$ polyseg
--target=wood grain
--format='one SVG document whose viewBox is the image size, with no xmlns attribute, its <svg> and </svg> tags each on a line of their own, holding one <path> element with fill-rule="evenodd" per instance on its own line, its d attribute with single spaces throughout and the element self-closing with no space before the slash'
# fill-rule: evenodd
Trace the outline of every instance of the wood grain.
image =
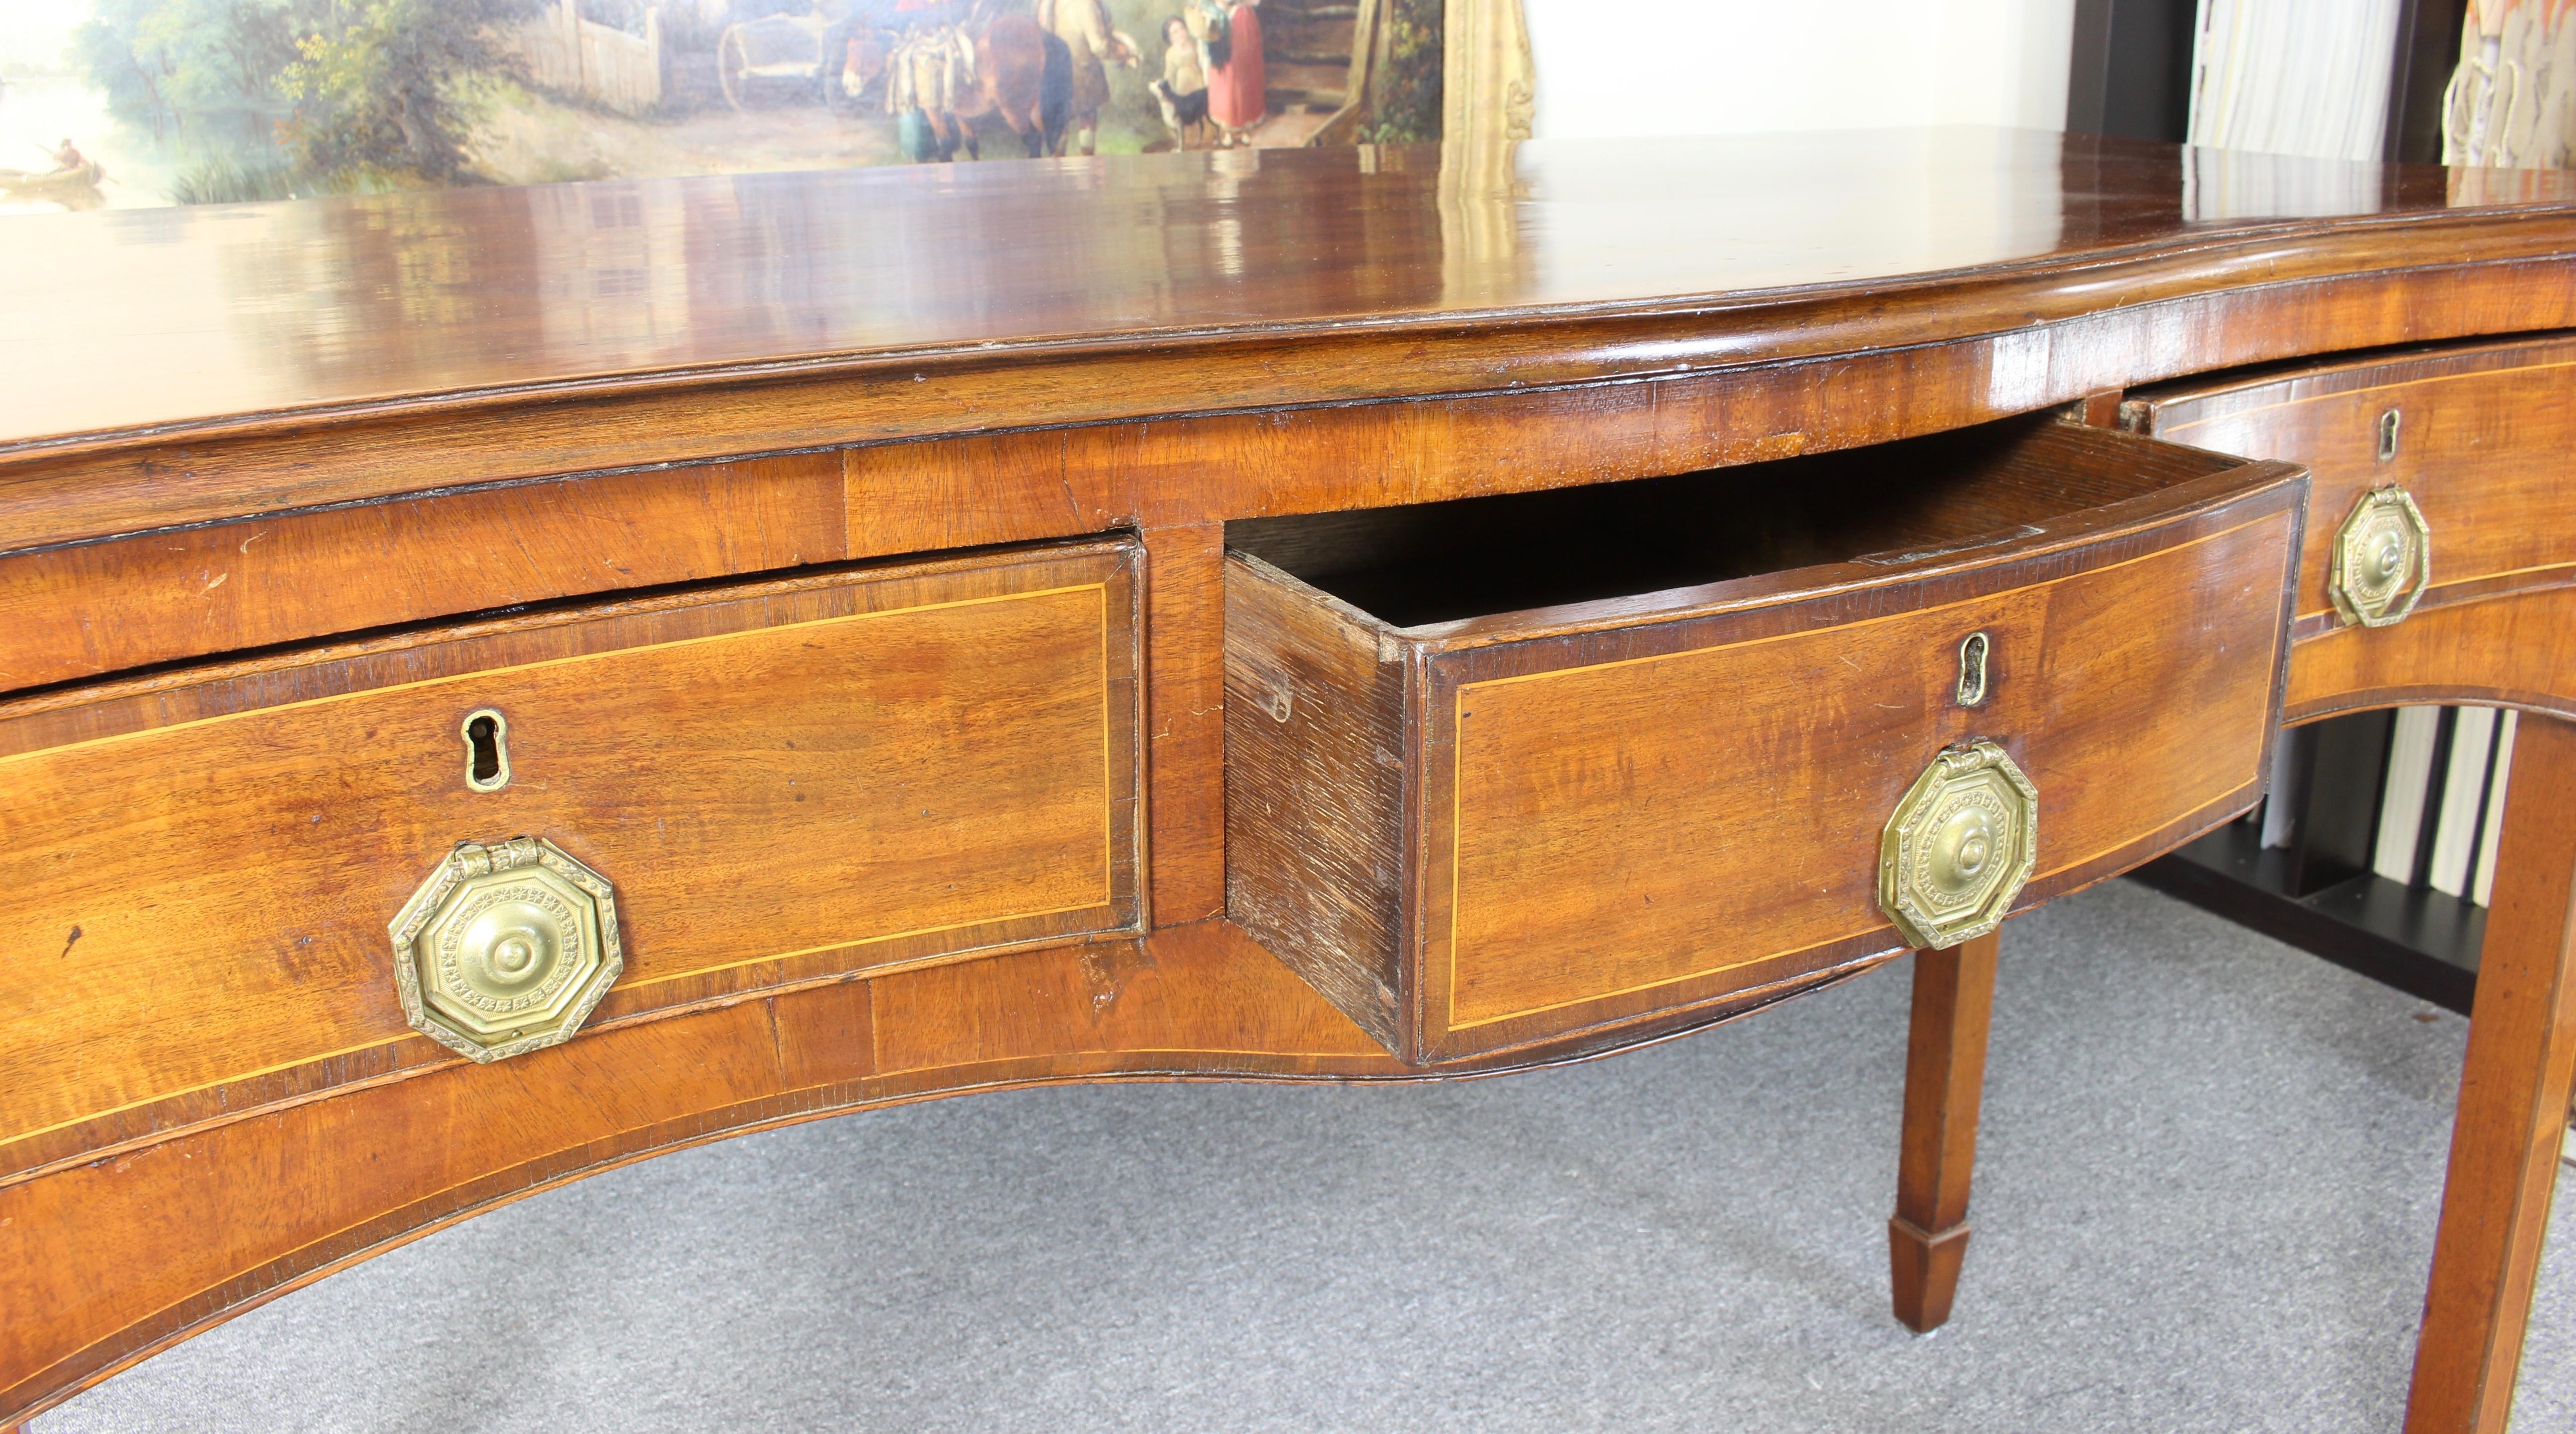
<svg viewBox="0 0 2576 1434">
<path fill-rule="evenodd" d="M 2287 720 L 2304 721 L 2348 711 L 2415 703 L 2497 703 L 2576 719 L 2576 588 L 2553 588 L 2422 609 L 2391 628 L 2337 628 L 2294 644 L 2284 713 Z"/>
<path fill-rule="evenodd" d="M 2143 860 L 2169 831 L 2221 822 L 2259 796 L 2285 646 L 2279 634 L 2298 493 L 2265 474 L 2247 502 L 2144 557 L 2116 546 L 2063 561 L 2075 574 L 2032 581 L 2004 567 L 1976 591 L 1944 594 L 1936 583 L 1652 635 L 1652 647 L 1611 637 L 1481 649 L 1465 660 L 1431 664 L 1422 748 L 1456 755 L 1424 772 L 1423 976 L 1416 994 L 1426 1056 L 1487 1050 L 1774 978 L 1808 961 L 1897 944 L 1875 901 L 1879 833 L 1908 786 L 1945 746 L 1982 737 L 1999 742 L 2041 790 L 2039 871 L 2020 901 L 2024 909 Z M 1956 706 L 1957 646 L 1973 630 L 1992 639 L 1991 696 L 1980 709 Z"/>
<path fill-rule="evenodd" d="M 1310 1080 L 1418 1079 L 1231 923 L 1214 921 L 1157 931 L 1148 939 L 1047 948 L 798 989 L 607 1029 L 491 1067 L 457 1062 L 228 1121 L 33 1179 L 0 1181 L 0 1418 L 26 1418 L 132 1361 L 277 1294 L 481 1210 L 654 1153 L 758 1128 L 926 1096 L 1074 1080 L 1195 1078 Z M 1518 1055 L 1469 1069 L 1503 1069 L 1593 1054 L 1729 1019 L 1866 968 L 1866 962 L 1806 984 L 1600 1040 Z"/>
<path fill-rule="evenodd" d="M 1905 789 L 1944 746 L 1985 736 L 2001 742 L 2043 791 L 2040 874 L 2023 896 L 2031 904 L 2099 879 L 2245 807 L 2259 794 L 2282 671 L 2287 584 L 2303 488 L 2293 469 L 2223 461 L 2048 423 L 1976 444 L 1891 451 L 1879 465 L 1943 495 L 1888 527 L 1870 512 L 1813 531 L 1748 517 L 1754 566 L 1782 549 L 1802 560 L 1915 539 L 1929 546 L 1616 598 L 1537 570 L 1553 530 L 1566 552 L 1609 518 L 1520 529 L 1494 509 L 1459 510 L 1457 533 L 1375 543 L 1387 576 L 1336 570 L 1317 581 L 1417 604 L 1418 548 L 1466 556 L 1431 572 L 1510 608 L 1514 590 L 1586 595 L 1565 605 L 1400 628 L 1245 556 L 1230 569 L 1230 909 L 1368 1030 L 1396 1029 L 1388 1048 L 1409 1060 L 1454 1060 L 1724 997 L 1897 947 L 1875 900 L 1878 834 Z M 1802 459 L 1795 475 L 1750 470 L 1715 493 L 1811 491 L 1821 512 L 1857 505 Z M 1991 696 L 1975 710 L 1955 705 L 1958 642 L 1982 629 L 1993 639 Z M 1603 580 L 1664 570 L 1612 542 L 1595 555 Z M 1636 490 L 1639 534 L 1687 509 L 1676 497 Z M 1301 562 L 1294 525 L 1245 537 L 1282 561 Z M 1730 573 L 1735 557 L 1679 523 L 1681 545 Z M 1329 554 L 1373 545 L 1327 521 Z"/>
<path fill-rule="evenodd" d="M 2459 208 L 2568 205 L 2576 191 L 2561 174 L 2523 174 L 2464 195 L 2432 167 L 2386 167 L 2378 212 L 2321 223 L 2273 196 L 2343 171 L 2294 158 L 2241 159 L 2226 202 L 2189 204 L 2186 155 L 2173 147 L 2113 139 L 1965 129 L 1666 140 L 1641 164 L 1631 144 L 1524 146 L 1504 184 L 1451 171 L 1433 146 L 1340 147 L 1260 156 L 1184 153 L 980 171 L 889 168 L 344 197 L 251 208 L 28 217 L 12 244 L 50 283 L 23 295 L 6 352 L 26 383 L 0 444 L 436 394 L 483 397 L 569 380 L 700 374 L 734 365 L 899 354 L 923 377 L 974 349 L 1056 342 L 1137 346 L 1365 322 L 1396 328 L 1502 311 L 1595 314 L 1642 298 L 1867 286 L 1882 291 L 1913 275 L 2155 259 L 2184 241 L 2204 268 L 2260 243 L 2267 265 L 2294 273 L 2319 234 L 2377 231 L 2383 248 L 2459 222 Z M 1469 249 L 1456 232 L 1462 205 L 1503 241 Z M 1652 233 L 1689 234 L 1688 243 L 1636 243 Z"/>
<path fill-rule="evenodd" d="M 458 1062 L 412 1079 L 276 1110 L 0 1189 L 0 1365 L 0 1412 L 31 1414 L 83 1382 L 268 1295 L 458 1217 L 655 1149 L 700 1141 L 724 1127 L 779 1122 L 857 1094 L 850 1086 L 868 1073 L 866 985 L 837 985 L 594 1034 L 488 1068 Z"/>
<path fill-rule="evenodd" d="M 522 603 L 785 569 L 845 558 L 843 507 L 837 460 L 811 455 L 478 489 L 381 503 L 319 510 L 0 557 L 0 691 L 58 683 L 180 659 L 259 648 Z"/>
<path fill-rule="evenodd" d="M 1978 488 L 1880 445 L 2105 398 L 2159 380 L 2333 352 L 2576 326 L 2576 184 L 2563 175 L 2378 168 L 2374 213 L 2316 217 L 2275 200 L 2356 181 L 2346 166 L 2239 156 L 2223 186 L 2187 151 L 2123 141 L 1957 131 L 1522 148 L 1506 178 L 1401 147 L 471 191 L 16 221 L 11 242 L 33 273 L 0 343 L 13 397 L 0 429 L 0 925 L 0 1019 L 72 992 L 40 1042 L 0 1028 L 0 1114 L 65 1122 L 0 1149 L 0 1422 L 300 1280 L 533 1188 L 727 1131 L 948 1092 L 1107 1078 L 1404 1079 L 1420 1013 L 1375 993 L 1426 963 L 1434 853 L 1483 862 L 1490 1014 L 1554 981 L 1575 1005 L 1477 1027 L 1447 1074 L 1566 1060 L 1732 1018 L 1888 959 L 1857 888 L 1780 893 L 1731 855 L 1752 919 L 1701 902 L 1697 926 L 1605 907 L 1587 935 L 1580 888 L 1513 887 L 1512 862 L 1551 872 L 1550 812 L 1624 812 L 1621 760 L 1699 778 L 1712 753 L 1830 756 L 1847 778 L 1791 767 L 1839 818 L 1773 822 L 1790 844 L 1881 821 L 1879 781 L 1970 729 L 1939 706 L 1927 612 L 2005 623 L 1994 705 L 2043 792 L 2041 900 L 2176 843 L 2252 799 L 2274 708 L 2245 697 L 2252 591 L 2280 600 L 2302 519 L 2285 470 L 2041 431 Z M 1572 489 L 1842 450 L 1865 471 L 1880 527 L 1926 548 L 1786 557 L 1547 610 L 1504 604 L 1408 633 L 1258 615 L 1266 664 L 1232 663 L 1219 524 Z M 2299 643 L 2287 714 L 2446 697 L 2576 715 L 2576 590 L 2559 581 L 2559 513 L 2565 398 L 2531 359 L 2556 338 L 2462 354 L 2365 355 L 2292 380 L 2305 457 L 2345 474 L 2354 419 L 2391 361 L 2428 364 L 2400 394 L 2484 393 L 2406 420 L 2421 483 L 2444 494 L 2438 600 L 2397 628 Z M 387 1026 L 365 954 L 412 872 L 479 811 L 547 830 L 627 884 L 637 975 L 569 1046 L 484 1070 Z M 1721 748 L 1674 703 L 1732 700 L 1702 683 L 1565 761 L 1558 737 L 1598 715 L 1571 685 L 1506 738 L 1507 681 L 1732 645 L 1770 661 L 1821 630 L 1894 633 L 1863 678 L 1815 647 L 1836 738 L 1773 721 Z M 2528 1268 L 2528 1205 L 2495 1226 L 2496 1179 L 2454 1181 L 2471 1236 L 2445 1230 L 2421 1408 L 2498 1408 L 2500 1334 Z M 859 791 L 845 756 L 925 734 L 1073 728 L 1068 690 L 1102 691 L 1110 761 L 1097 777 L 934 740 L 913 782 L 990 800 L 972 829 L 855 847 L 814 818 L 818 802 L 902 834 L 901 779 Z M 2511 976 L 2476 1028 L 2462 1158 L 2491 1175 L 2538 1119 L 2493 1091 L 2547 1074 L 2561 990 Z M 890 615 L 940 586 L 988 605 L 1097 589 L 1113 639 L 1087 669 L 1041 619 L 1014 627 Z M 448 691 L 517 682 L 520 783 L 464 805 Z M 924 625 L 895 653 L 835 649 L 819 676 L 763 637 L 865 610 Z M 1323 712 L 1338 734 L 1279 765 L 1336 791 L 1300 830 L 1295 787 L 1219 771 Z M 1120 531 L 1138 539 L 851 572 L 811 565 Z M 1731 941 L 1812 916 L 1803 902 L 1850 915 L 1841 938 L 1783 957 Z M 1045 918 L 995 894 L 1039 898 L 1108 845 L 1107 896 Z M 1520 923 L 1593 959 L 1599 970 L 1511 969 L 1503 924 Z M 1785 550 L 1812 537 L 1794 503 L 1749 504 L 1744 528 Z M 817 949 L 761 939 L 802 912 L 847 914 Z M 1225 901 L 1272 931 L 1276 957 L 1226 921 L 1176 925 Z M 1108 801 L 1099 837 L 1057 822 L 1077 787 Z M 618 694 L 578 693 L 564 673 L 649 668 Z M 793 569 L 811 576 L 716 591 L 637 591 Z M 2027 516 L 2038 531 L 1991 547 L 1933 551 Z M 1247 812 L 1276 881 L 1239 880 Z M 729 732 L 824 742 L 747 760 Z M 2237 375 L 2207 390 L 2221 408 L 2283 375 Z M 984 926 L 885 935 L 948 907 Z M 1067 584 L 1022 581 L 1047 562 L 1107 565 Z M 1295 720 L 1257 737 L 1284 671 Z M 2197 631 L 2197 656 L 2122 633 Z M 1640 872 L 1672 858 L 1627 827 Z M 882 857 L 893 884 L 834 879 Z M 62 766 L 38 801 L 13 776 Z M 260 1025 L 264 1001 L 316 1027 Z M 2305 549 L 2341 515 L 2316 504 Z"/>
<path fill-rule="evenodd" d="M 2407 1434 L 2505 1434 L 2514 1386 L 2558 1169 L 2576 1060 L 2576 830 L 2565 820 L 2564 795 L 2576 789 L 2576 724 L 2546 719 L 2522 724 L 2518 732 L 2498 859 L 2498 879 L 2481 954 L 2459 1103 L 2406 1424 Z"/>
<path fill-rule="evenodd" d="M 1211 525 L 1146 531 L 1148 658 L 1148 767 L 1151 808 L 1151 919 L 1157 926 L 1182 924 L 1221 914 L 1225 911 L 1224 780 L 1223 528 Z"/>
<path fill-rule="evenodd" d="M 1889 1225 L 1893 1306 L 1898 1320 L 1917 1333 L 1926 1333 L 1948 1321 L 1971 1232 L 1967 1220 L 1999 950 L 1999 933 L 1989 933 L 1952 948 L 1917 952 L 1915 956 L 1896 1209 Z"/>
<path fill-rule="evenodd" d="M 1136 516 L 1126 486 L 1098 467 L 1076 470 L 1063 459 L 1068 437 L 1055 429 L 848 448 L 842 454 L 850 556 L 861 557 L 1079 535 L 1112 527 Z"/>
<path fill-rule="evenodd" d="M 201 210 L 31 219 L 14 231 L 26 264 L 55 277 L 45 305 L 2 336 L 27 419 L 0 441 L 0 550 L 508 479 L 1015 429 L 1670 379 L 1736 369 L 1737 388 L 1766 389 L 1776 364 L 1833 360 L 1787 384 L 1840 391 L 1818 426 L 1737 430 L 1736 442 L 1804 441 L 1807 449 L 1938 430 L 2188 372 L 2353 347 L 2576 324 L 2576 292 L 2565 282 L 2576 195 L 2564 176 L 2533 173 L 2457 185 L 2440 170 L 2387 168 L 2378 213 L 2322 219 L 2267 209 L 2260 196 L 2349 181 L 2310 162 L 2265 157 L 2282 181 L 2214 207 L 2189 187 L 2178 150 L 2135 142 L 1963 131 L 1666 144 L 1650 166 L 1588 161 L 1562 146 L 1526 152 L 1515 184 L 1442 183 L 1429 151 L 1276 155 L 1248 174 L 1226 156 L 1172 155 L 1093 163 L 1031 183 L 980 175 L 926 203 L 919 174 L 880 170 L 612 186 L 620 223 L 603 232 L 582 190 L 357 197 L 247 212 L 219 235 Z M 343 287 L 258 262 L 289 251 L 371 280 Z M 204 258 L 250 242 L 224 280 L 167 262 L 171 246 Z M 1458 204 L 1492 210 L 1472 228 L 1507 241 L 1451 253 Z M 661 276 L 628 294 L 569 292 L 599 272 Z M 1980 199 L 1915 202 L 1947 175 Z M 1845 373 L 1838 362 L 1871 350 L 1908 356 Z M 564 267 L 607 241 L 626 258 Z M 126 343 L 116 319 L 140 314 L 150 334 Z M 280 248 L 253 241 L 268 224 L 295 232 Z M 1689 243 L 1639 244 L 1640 231 L 1689 235 Z M 867 222 L 815 227 L 826 210 Z M 1908 402 L 1878 402 L 1902 378 Z"/>
<path fill-rule="evenodd" d="M 2288 458 L 2308 465 L 2314 482 L 2311 523 L 2302 555 L 2299 615 L 2302 638 L 2337 626 L 2327 587 L 2335 529 L 2370 488 L 2402 484 L 2423 511 L 2432 535 L 2433 579 L 2417 610 L 2576 578 L 2576 341 L 2555 337 L 2328 362 L 2275 373 L 2159 388 L 2131 397 L 2124 416 L 2131 427 L 2179 442 L 2260 458 Z M 2398 416 L 2396 452 L 2383 460 L 2378 453 L 2382 416 Z"/>
<path fill-rule="evenodd" d="M 602 1023 L 764 988 L 1138 924 L 1135 547 L 1112 542 L 846 573 L 488 623 L 483 631 L 383 639 L 355 651 L 268 661 L 155 689 L 0 710 L 0 768 L 10 791 L 1 859 L 0 1068 L 0 1173 L 97 1141 L 120 1116 L 158 1128 L 299 1067 L 307 1081 L 385 1073 L 351 1055 L 416 1042 L 395 1003 L 385 923 L 454 842 L 541 833 L 617 883 L 627 970 L 593 1019 Z M 468 790 L 460 723 L 484 706 L 508 717 L 512 781 L 497 793 Z"/>
<path fill-rule="evenodd" d="M 1226 732 L 1227 912 L 1391 1052 L 1405 1049 L 1399 1010 L 1405 862 L 1402 824 L 1408 726 L 1401 649 L 1380 646 L 1380 625 L 1253 557 L 1237 553 L 1228 564 L 1225 643 L 1228 719 Z"/>
</svg>

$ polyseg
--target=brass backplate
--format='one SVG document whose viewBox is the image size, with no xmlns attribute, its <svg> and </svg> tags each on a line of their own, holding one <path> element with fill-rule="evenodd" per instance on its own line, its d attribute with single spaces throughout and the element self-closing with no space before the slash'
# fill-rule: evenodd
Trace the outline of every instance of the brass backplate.
<svg viewBox="0 0 2576 1434">
<path fill-rule="evenodd" d="M 1997 743 L 1981 740 L 1968 747 L 1941 752 L 1901 799 L 1881 834 L 1879 905 L 1911 946 L 1929 949 L 1946 948 L 1994 930 L 2035 870 L 2038 797 L 2035 787 Z"/>
<path fill-rule="evenodd" d="M 412 1027 L 482 1064 L 565 1041 L 580 1026 L 623 970 L 612 884 L 547 840 L 522 835 L 495 844 L 460 843 L 434 870 L 390 924 L 398 997 Z"/>
<path fill-rule="evenodd" d="M 2430 580 L 2430 530 L 2419 508 L 2404 488 L 2391 485 L 2367 492 L 2339 528 L 2333 546 L 2328 592 L 2344 623 L 2378 627 L 2394 624 L 2409 615 Z"/>
</svg>

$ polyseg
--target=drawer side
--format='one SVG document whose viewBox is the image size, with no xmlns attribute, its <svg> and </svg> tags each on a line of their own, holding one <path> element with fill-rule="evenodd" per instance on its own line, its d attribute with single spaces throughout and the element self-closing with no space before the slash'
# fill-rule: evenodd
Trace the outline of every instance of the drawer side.
<svg viewBox="0 0 2576 1434">
<path fill-rule="evenodd" d="M 1227 913 L 1374 1037 L 1399 1055 L 1398 988 L 1404 716 L 1403 665 L 1371 620 L 1259 560 L 1237 553 L 1227 559 L 1226 635 Z"/>
</svg>

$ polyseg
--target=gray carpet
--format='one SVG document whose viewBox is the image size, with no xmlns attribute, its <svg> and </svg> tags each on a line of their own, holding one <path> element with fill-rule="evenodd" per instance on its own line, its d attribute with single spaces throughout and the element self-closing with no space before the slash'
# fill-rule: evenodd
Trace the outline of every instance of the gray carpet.
<svg viewBox="0 0 2576 1434">
<path fill-rule="evenodd" d="M 1155 1085 L 1035 1091 L 942 1102 L 806 1125 L 657 1159 L 489 1214 L 278 1301 L 120 1376 L 34 1424 L 35 1431 L 886 1430 L 2176 1430 L 2395 1431 L 2424 1284 L 2465 1022 L 2123 882 L 2019 921 L 2006 935 L 1968 1274 L 1950 1327 L 1916 1339 L 1888 1316 L 1883 1225 L 1891 1200 L 1908 969 L 1901 965 L 1734 1027 L 1598 1063 L 1498 1080 L 1384 1088 Z M 2576 1429 L 2576 1272 L 2568 1220 L 2553 1238 L 2515 1428 Z"/>
</svg>

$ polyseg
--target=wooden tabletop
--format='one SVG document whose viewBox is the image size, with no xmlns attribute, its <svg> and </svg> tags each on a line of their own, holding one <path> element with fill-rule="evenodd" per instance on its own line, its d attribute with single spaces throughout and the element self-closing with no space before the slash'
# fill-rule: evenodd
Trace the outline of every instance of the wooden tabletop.
<svg viewBox="0 0 2576 1434">
<path fill-rule="evenodd" d="M 1718 310 L 1924 276 L 2047 271 L 2116 291 L 2104 260 L 2197 251 L 2224 240 L 2260 260 L 2264 240 L 2422 223 L 2471 207 L 2576 205 L 2576 175 L 2477 175 L 2231 154 L 2031 131 L 1951 129 L 1521 145 L 1514 175 L 1444 174 L 1436 146 L 1240 151 L 592 183 L 0 219 L 13 296 L 0 335 L 0 456 L 106 434 L 443 395 L 488 395 L 616 378 L 863 360 L 940 364 L 1014 351 L 1136 352 L 1257 333 L 1274 340 L 1485 319 Z"/>
</svg>

